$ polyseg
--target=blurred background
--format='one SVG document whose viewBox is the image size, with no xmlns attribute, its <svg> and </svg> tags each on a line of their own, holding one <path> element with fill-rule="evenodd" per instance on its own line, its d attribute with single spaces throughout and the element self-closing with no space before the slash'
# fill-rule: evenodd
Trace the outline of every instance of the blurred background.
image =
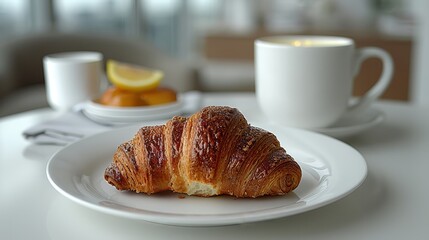
<svg viewBox="0 0 429 240">
<path fill-rule="evenodd" d="M 266 35 L 307 34 L 347 36 L 355 39 L 357 46 L 379 46 L 390 52 L 395 62 L 395 73 L 393 82 L 382 98 L 408 102 L 429 103 L 427 95 L 429 88 L 424 76 L 429 76 L 428 69 L 424 64 L 428 62 L 429 22 L 428 13 L 429 1 L 422 0 L 213 0 L 21 0 L 0 0 L 0 116 L 46 106 L 42 62 L 43 55 L 54 52 L 74 50 L 92 50 L 101 51 L 109 58 L 171 70 L 169 82 L 181 91 L 196 89 L 202 91 L 254 91 L 253 40 Z M 379 60 L 369 60 L 364 63 L 362 72 L 357 76 L 354 95 L 360 95 L 374 83 L 381 72 Z M 175 72 L 189 71 L 185 74 L 178 74 L 175 82 Z"/>
</svg>

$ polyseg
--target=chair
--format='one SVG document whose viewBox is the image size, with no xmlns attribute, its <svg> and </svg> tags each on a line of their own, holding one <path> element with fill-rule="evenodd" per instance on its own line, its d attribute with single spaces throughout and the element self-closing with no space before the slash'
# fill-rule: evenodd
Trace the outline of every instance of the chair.
<svg viewBox="0 0 429 240">
<path fill-rule="evenodd" d="M 131 63 L 161 70 L 166 74 L 162 84 L 173 88 L 180 92 L 195 89 L 196 82 L 196 71 L 185 63 L 166 54 L 140 39 L 133 39 L 122 37 L 61 33 L 41 33 L 17 37 L 0 42 L 0 117 L 10 114 L 37 108 L 48 106 L 44 89 L 43 57 L 48 54 L 60 52 L 75 51 L 97 51 L 103 53 L 105 60 L 110 59 Z"/>
</svg>

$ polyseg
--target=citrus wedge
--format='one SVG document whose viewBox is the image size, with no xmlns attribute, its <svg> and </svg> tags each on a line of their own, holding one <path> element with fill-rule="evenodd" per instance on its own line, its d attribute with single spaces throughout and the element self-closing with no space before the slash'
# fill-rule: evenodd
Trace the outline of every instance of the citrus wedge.
<svg viewBox="0 0 429 240">
<path fill-rule="evenodd" d="M 116 61 L 112 60 L 107 60 L 107 75 L 112 84 L 121 89 L 138 92 L 143 91 L 151 90 L 157 88 L 163 78 L 163 72 L 158 70 L 151 69 L 140 66 L 130 64 Z"/>
</svg>

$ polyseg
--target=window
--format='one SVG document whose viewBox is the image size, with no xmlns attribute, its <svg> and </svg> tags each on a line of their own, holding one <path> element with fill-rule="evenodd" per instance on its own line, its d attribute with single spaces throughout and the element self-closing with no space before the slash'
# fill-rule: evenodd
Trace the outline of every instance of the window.
<svg viewBox="0 0 429 240">
<path fill-rule="evenodd" d="M 117 1 L 113 0 L 93 0 L 89 1 L 85 0 L 56 0 L 53 2 L 54 8 L 54 13 L 56 24 L 56 29 L 59 31 L 64 31 L 68 32 L 73 31 L 100 33 L 123 34 L 127 34 L 128 31 L 127 26 L 129 21 L 130 12 L 132 8 L 132 0 L 126 0 Z"/>
<path fill-rule="evenodd" d="M 11 35 L 20 33 L 28 31 L 30 19 L 30 13 L 27 0 L 16 0 L 12 1 L 6 0 L 0 0 L 0 37 L 6 37 Z"/>
</svg>

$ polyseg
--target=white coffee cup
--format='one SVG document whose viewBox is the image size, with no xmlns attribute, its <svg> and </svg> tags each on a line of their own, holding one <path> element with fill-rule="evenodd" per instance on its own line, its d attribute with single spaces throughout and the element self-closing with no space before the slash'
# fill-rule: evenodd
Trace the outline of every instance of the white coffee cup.
<svg viewBox="0 0 429 240">
<path fill-rule="evenodd" d="M 48 102 L 53 109 L 64 111 L 70 110 L 77 103 L 96 98 L 100 93 L 100 82 L 102 69 L 103 55 L 98 52 L 65 52 L 48 55 L 44 57 L 43 61 L 44 65 L 44 71 Z"/>
<path fill-rule="evenodd" d="M 335 123 L 338 119 L 346 114 L 359 114 L 381 95 L 390 83 L 393 72 L 393 61 L 387 52 L 379 48 L 371 47 L 356 49 L 353 39 L 331 36 L 272 36 L 257 39 L 255 43 L 256 93 L 258 102 L 262 110 L 269 119 L 276 123 L 286 126 L 312 129 L 327 127 Z M 371 57 L 379 57 L 383 64 L 383 71 L 379 80 L 364 96 L 354 99 L 352 95 L 354 77 L 356 76 L 363 61 Z"/>
</svg>

